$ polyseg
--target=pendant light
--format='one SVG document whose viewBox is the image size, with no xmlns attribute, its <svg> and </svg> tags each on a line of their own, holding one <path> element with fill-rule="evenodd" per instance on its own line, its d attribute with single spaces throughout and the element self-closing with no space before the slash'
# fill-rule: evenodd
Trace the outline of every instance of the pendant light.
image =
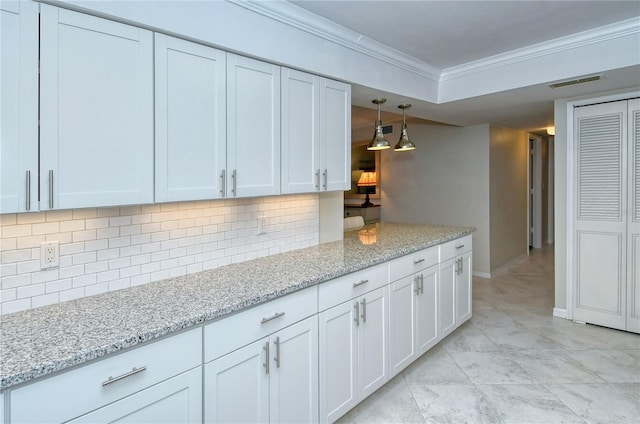
<svg viewBox="0 0 640 424">
<path fill-rule="evenodd" d="M 398 106 L 398 108 L 402 109 L 403 113 L 403 124 L 400 138 L 398 142 L 394 147 L 394 151 L 402 152 L 403 151 L 410 151 L 415 149 L 415 143 L 411 142 L 408 136 L 406 122 L 405 110 L 411 107 L 411 104 L 403 104 Z"/>
<path fill-rule="evenodd" d="M 374 135 L 373 138 L 367 147 L 367 150 L 383 150 L 388 149 L 392 146 L 390 144 L 384 137 L 381 118 L 381 106 L 379 106 L 387 101 L 383 98 L 379 98 L 372 101 L 372 103 L 378 105 L 377 118 Z"/>
</svg>

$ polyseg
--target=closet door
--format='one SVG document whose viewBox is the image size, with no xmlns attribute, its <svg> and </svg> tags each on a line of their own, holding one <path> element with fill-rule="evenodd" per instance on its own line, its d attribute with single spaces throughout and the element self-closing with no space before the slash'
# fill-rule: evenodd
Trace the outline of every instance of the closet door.
<svg viewBox="0 0 640 424">
<path fill-rule="evenodd" d="M 638 168 L 640 164 L 640 99 L 628 100 L 629 160 L 628 196 L 629 200 L 628 213 L 628 237 L 627 260 L 627 331 L 640 332 L 640 172 Z"/>
<path fill-rule="evenodd" d="M 626 328 L 626 264 L 627 226 L 626 209 L 627 191 L 625 183 L 627 172 L 627 102 L 614 102 L 576 108 L 574 118 L 575 149 L 574 226 L 573 244 L 575 251 L 574 279 L 575 289 L 573 316 L 575 320 L 621 329 Z"/>
</svg>

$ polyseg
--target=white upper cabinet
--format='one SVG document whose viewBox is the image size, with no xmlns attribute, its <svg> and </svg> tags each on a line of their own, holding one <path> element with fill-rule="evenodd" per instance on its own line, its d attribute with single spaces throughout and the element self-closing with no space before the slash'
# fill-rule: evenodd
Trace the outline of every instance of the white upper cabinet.
<svg viewBox="0 0 640 424">
<path fill-rule="evenodd" d="M 212 48 L 161 34 L 155 33 L 155 198 L 157 202 L 221 198 L 223 195 L 223 174 L 226 164 L 226 53 Z"/>
<path fill-rule="evenodd" d="M 0 1 L 0 90 L 1 94 L 0 118 L 0 213 L 11 213 L 38 210 L 38 190 L 38 4 L 34 2 L 12 1 Z"/>
<path fill-rule="evenodd" d="M 227 58 L 227 197 L 248 197 L 280 194 L 280 67 L 278 66 L 228 53 Z"/>
<path fill-rule="evenodd" d="M 151 31 L 41 4 L 41 132 L 40 137 L 41 209 L 55 209 L 150 203 L 153 199 L 153 41 Z"/>
<path fill-rule="evenodd" d="M 320 86 L 321 78 L 310 74 L 289 69 L 282 68 L 282 132 L 281 136 L 282 146 L 282 193 L 301 193 L 319 191 L 320 187 L 320 117 Z"/>
<path fill-rule="evenodd" d="M 321 122 L 320 131 L 322 143 L 321 157 L 323 162 L 321 190 L 335 191 L 340 190 L 350 190 L 351 158 L 351 85 L 327 79 L 323 79 L 321 89 Z"/>
<path fill-rule="evenodd" d="M 350 85 L 297 71 L 283 68 L 282 81 L 282 193 L 300 193 L 318 191 L 350 190 L 350 172 L 351 92 Z"/>
</svg>

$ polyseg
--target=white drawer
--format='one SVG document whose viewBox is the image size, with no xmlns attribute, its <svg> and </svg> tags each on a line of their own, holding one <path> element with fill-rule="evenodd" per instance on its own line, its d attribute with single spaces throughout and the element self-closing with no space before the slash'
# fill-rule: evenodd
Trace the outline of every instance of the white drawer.
<svg viewBox="0 0 640 424">
<path fill-rule="evenodd" d="M 433 247 L 422 250 L 396 259 L 390 262 L 390 281 L 396 281 L 402 278 L 432 266 L 438 264 L 439 260 L 439 251 L 438 246 L 433 246 Z"/>
<path fill-rule="evenodd" d="M 317 313 L 317 286 L 308 288 L 265 303 L 204 326 L 204 362 L 206 363 L 246 345 L 269 335 L 285 327 Z"/>
<path fill-rule="evenodd" d="M 388 263 L 384 263 L 334 279 L 319 285 L 318 292 L 318 309 L 322 311 L 381 287 L 389 283 Z"/>
<path fill-rule="evenodd" d="M 463 253 L 468 252 L 472 250 L 472 235 L 468 235 L 461 238 L 450 241 L 440 245 L 440 262 L 443 262 Z"/>
<path fill-rule="evenodd" d="M 75 418 L 97 408 L 125 397 L 202 364 L 202 338 L 201 327 L 172 336 L 163 340 L 145 345 L 65 373 L 11 391 L 11 423 L 62 422 Z M 104 385 L 109 379 L 129 374 L 131 375 Z M 147 367 L 144 371 L 131 373 L 134 367 L 138 368 Z"/>
</svg>

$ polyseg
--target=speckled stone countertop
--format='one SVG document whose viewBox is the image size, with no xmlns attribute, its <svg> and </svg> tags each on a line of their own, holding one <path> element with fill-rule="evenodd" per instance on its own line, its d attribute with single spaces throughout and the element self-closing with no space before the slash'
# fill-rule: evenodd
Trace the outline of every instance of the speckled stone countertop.
<svg viewBox="0 0 640 424">
<path fill-rule="evenodd" d="M 7 315 L 0 316 L 0 391 L 8 388 L 177 331 L 203 323 L 304 288 L 472 233 L 474 228 L 380 223 L 363 229 L 346 232 L 343 240 L 218 268 L 202 272 Z"/>
</svg>

